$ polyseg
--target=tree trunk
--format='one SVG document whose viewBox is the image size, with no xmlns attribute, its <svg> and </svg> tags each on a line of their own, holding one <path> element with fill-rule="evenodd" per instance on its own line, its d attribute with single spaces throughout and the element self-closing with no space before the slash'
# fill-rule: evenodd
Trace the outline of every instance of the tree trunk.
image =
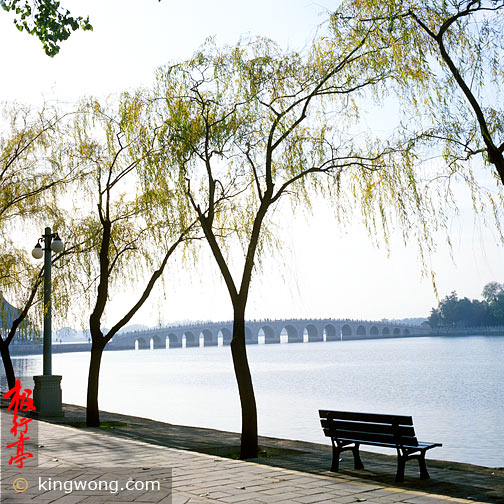
<svg viewBox="0 0 504 504">
<path fill-rule="evenodd" d="M 0 349 L 3 363 L 8 385 L 9 390 L 15 386 L 15 375 L 10 354 L 9 347 L 5 342 L 0 342 Z"/>
<path fill-rule="evenodd" d="M 240 457 L 242 459 L 257 457 L 258 449 L 257 414 L 255 396 L 248 361 L 246 350 L 245 335 L 245 323 L 244 310 L 240 310 L 237 314 L 235 309 L 233 328 L 233 337 L 231 343 L 231 347 L 234 369 L 239 391 L 242 415 L 242 427 Z"/>
<path fill-rule="evenodd" d="M 502 183 L 504 184 L 504 157 L 502 153 L 499 149 L 495 148 L 488 148 L 488 154 L 489 160 L 495 167 L 497 171 Z"/>
<path fill-rule="evenodd" d="M 87 393 L 86 424 L 89 427 L 99 427 L 100 421 L 98 403 L 99 375 L 102 355 L 104 346 L 93 341 L 91 351 L 90 365 L 89 369 Z"/>
</svg>

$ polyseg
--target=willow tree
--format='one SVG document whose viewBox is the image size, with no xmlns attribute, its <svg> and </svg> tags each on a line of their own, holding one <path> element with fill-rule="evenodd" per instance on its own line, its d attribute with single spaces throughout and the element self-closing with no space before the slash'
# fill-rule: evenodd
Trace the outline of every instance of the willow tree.
<svg viewBox="0 0 504 504">
<path fill-rule="evenodd" d="M 11 242 L 6 241 L 0 259 L 2 270 L 0 277 L 0 283 L 2 287 L 0 314 L 0 322 L 2 329 L 0 336 L 0 350 L 9 389 L 14 387 L 16 378 L 10 354 L 9 347 L 14 338 L 33 341 L 38 341 L 45 309 L 43 292 L 41 288 L 44 278 L 44 266 L 35 265 L 27 249 L 16 249 Z M 64 235 L 71 244 L 66 247 L 64 251 L 52 256 L 52 283 L 54 291 L 51 297 L 51 303 L 54 314 L 53 320 L 59 323 L 72 300 L 69 296 L 73 293 L 71 288 L 59 288 L 65 285 L 68 287 L 67 267 L 62 267 L 62 258 L 66 264 L 70 256 L 77 252 L 82 253 L 86 243 L 79 243 L 79 237 L 71 236 L 71 230 L 65 230 Z M 55 221 L 56 229 L 63 228 L 64 216 L 58 211 L 58 216 L 53 214 L 51 221 Z M 5 306 L 8 297 L 15 305 Z"/>
<path fill-rule="evenodd" d="M 42 213 L 45 208 L 53 208 L 55 189 L 74 179 L 79 175 L 76 167 L 69 168 L 62 163 L 67 150 L 60 140 L 66 128 L 68 115 L 48 106 L 44 106 L 38 110 L 15 103 L 5 105 L 2 110 L 3 120 L 0 129 L 0 225 L 4 228 L 19 219 L 27 217 L 33 218 Z"/>
<path fill-rule="evenodd" d="M 186 62 L 159 70 L 155 95 L 159 118 L 164 118 L 164 126 L 159 128 L 161 141 L 169 158 L 178 161 L 180 180 L 185 180 L 187 196 L 203 231 L 229 293 L 233 311 L 233 331 L 231 350 L 242 410 L 241 458 L 257 457 L 258 439 L 256 402 L 246 349 L 245 332 L 246 309 L 252 279 L 264 250 L 275 243 L 271 218 L 274 209 L 284 198 L 307 209 L 313 196 L 325 195 L 342 221 L 350 217 L 351 208 L 359 208 L 368 227 L 387 231 L 391 216 L 397 214 L 406 231 L 415 222 L 422 224 L 418 229 L 420 241 L 428 235 L 431 207 L 421 198 L 407 146 L 353 137 L 358 119 L 357 99 L 369 89 L 385 85 L 388 75 L 378 67 L 371 69 L 367 63 L 370 53 L 364 36 L 361 42 L 339 43 L 337 58 L 332 40 L 318 41 L 307 54 L 284 53 L 271 41 L 259 38 L 246 41 L 234 47 L 219 49 L 210 42 Z M 240 246 L 234 248 L 233 237 Z"/>
<path fill-rule="evenodd" d="M 29 309 L 37 302 L 36 295 L 43 278 L 43 269 L 36 272 L 25 250 L 18 250 L 13 249 L 1 251 L 0 262 L 2 267 L 1 282 L 2 286 L 0 314 L 1 331 L 0 340 L 0 351 L 9 390 L 14 387 L 16 378 L 10 354 L 9 346 L 15 337 L 26 339 L 33 338 L 32 325 L 28 318 Z M 7 298 L 14 302 L 16 307 L 7 302 Z M 20 293 L 25 299 L 20 300 Z M 21 300 L 22 306 L 18 304 Z"/>
<path fill-rule="evenodd" d="M 169 259 L 180 244 L 184 243 L 192 237 L 193 225 L 180 201 L 175 185 L 161 190 L 155 185 L 148 190 L 139 183 L 138 172 L 144 164 L 155 165 L 158 153 L 157 133 L 145 131 L 142 118 L 146 107 L 137 96 L 123 95 L 116 105 L 106 106 L 92 100 L 82 106 L 74 125 L 74 137 L 73 162 L 85 167 L 89 175 L 81 185 L 75 188 L 72 223 L 66 223 L 73 228 L 75 234 L 88 238 L 82 241 L 88 252 L 76 254 L 71 265 L 75 278 L 80 278 L 90 306 L 89 327 L 92 340 L 87 392 L 87 426 L 100 425 L 98 403 L 99 375 L 103 350 L 107 344 L 132 318 L 145 303 L 162 274 Z M 131 303 L 114 322 L 107 310 L 109 301 L 115 292 L 123 292 L 132 289 Z M 104 319 L 111 328 L 107 332 L 103 330 Z"/>
<path fill-rule="evenodd" d="M 493 168 L 498 179 L 504 184 L 504 113 L 502 91 L 504 80 L 504 2 L 500 0 L 451 0 L 440 2 L 434 0 L 408 1 L 347 0 L 341 4 L 331 18 L 333 34 L 338 39 L 349 34 L 358 39 L 364 33 L 369 33 L 368 46 L 387 46 L 389 50 L 382 52 L 374 62 L 395 68 L 395 84 L 388 89 L 397 91 L 407 114 L 412 120 L 403 120 L 409 135 L 431 148 L 439 145 L 450 172 L 466 173 L 469 180 L 472 176 L 467 160 L 480 155 L 485 164 Z"/>
<path fill-rule="evenodd" d="M 36 225 L 41 230 L 46 224 L 48 219 L 54 220 L 57 212 L 57 197 L 67 184 L 79 179 L 81 173 L 78 166 L 67 166 L 62 162 L 67 148 L 60 141 L 66 129 L 68 116 L 48 106 L 36 110 L 17 104 L 10 104 L 3 108 L 3 121 L 0 136 L 0 231 L 4 237 L 0 262 L 1 267 L 0 280 L 0 288 L 18 309 L 4 320 L 6 333 L 0 336 L 0 350 L 9 386 L 13 384 L 15 378 L 9 351 L 9 346 L 15 336 L 28 337 L 34 334 L 26 326 L 28 313 L 34 304 L 38 302 L 37 291 L 43 276 L 43 270 L 33 265 L 28 258 L 26 248 L 21 249 L 17 240 L 23 236 L 22 230 Z M 37 236 L 31 236 L 26 247 L 31 248 Z"/>
</svg>

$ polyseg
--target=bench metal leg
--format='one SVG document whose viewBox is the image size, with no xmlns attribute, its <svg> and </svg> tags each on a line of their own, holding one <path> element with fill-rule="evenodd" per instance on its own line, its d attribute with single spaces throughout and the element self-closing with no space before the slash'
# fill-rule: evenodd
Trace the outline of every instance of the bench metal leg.
<svg viewBox="0 0 504 504">
<path fill-rule="evenodd" d="M 420 472 L 420 478 L 421 480 L 425 480 L 430 479 L 430 477 L 426 467 L 425 456 L 425 451 L 418 457 Z"/>
<path fill-rule="evenodd" d="M 338 446 L 336 446 L 333 442 L 333 454 L 331 467 L 331 471 L 334 472 L 338 472 L 339 470 L 339 460 L 342 449 Z"/>
<path fill-rule="evenodd" d="M 402 450 L 398 449 L 398 463 L 396 477 L 395 482 L 403 482 L 404 478 L 405 466 L 406 462 L 412 459 L 418 459 L 419 466 L 420 472 L 420 479 L 423 480 L 430 479 L 430 477 L 426 467 L 425 454 L 425 450 L 421 451 L 421 453 L 413 454 L 406 450 Z"/>
<path fill-rule="evenodd" d="M 331 469 L 332 472 L 339 472 L 339 466 L 340 456 L 343 451 L 347 451 L 351 450 L 353 454 L 354 458 L 354 469 L 364 469 L 364 466 L 360 458 L 359 449 L 360 443 L 355 443 L 355 446 L 341 445 L 333 441 L 332 446 L 333 452 L 332 450 L 333 455 Z"/>
<path fill-rule="evenodd" d="M 354 448 L 352 450 L 354 458 L 354 468 L 357 469 L 364 469 L 364 466 L 362 462 L 360 457 L 359 448 L 360 444 L 356 443 Z"/>
<path fill-rule="evenodd" d="M 395 478 L 395 482 L 403 482 L 404 478 L 405 464 L 407 460 L 407 457 L 402 455 L 398 454 L 398 461 L 396 477 Z"/>
</svg>

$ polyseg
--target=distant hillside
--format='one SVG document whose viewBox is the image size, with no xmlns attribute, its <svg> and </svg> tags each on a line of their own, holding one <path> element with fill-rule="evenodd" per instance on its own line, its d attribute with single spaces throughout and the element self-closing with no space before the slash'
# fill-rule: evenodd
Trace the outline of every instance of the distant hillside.
<svg viewBox="0 0 504 504">
<path fill-rule="evenodd" d="M 396 319 L 383 319 L 383 321 L 387 322 L 396 323 L 400 323 L 414 325 L 420 325 L 424 322 L 428 320 L 427 318 L 423 317 L 410 317 L 412 318 Z"/>
<path fill-rule="evenodd" d="M 130 332 L 139 331 L 147 329 L 149 327 L 141 324 L 131 324 L 133 325 L 128 325 L 119 331 L 119 333 L 125 333 Z"/>
<path fill-rule="evenodd" d="M 70 327 L 66 327 L 61 329 L 60 329 L 53 332 L 53 340 L 56 341 L 65 343 L 76 342 L 81 342 L 88 341 L 89 335 L 89 329 L 81 330 L 76 330 Z M 138 324 L 132 324 L 122 329 L 119 333 L 129 332 L 147 329 L 148 327 L 144 325 Z M 108 328 L 103 328 L 104 333 L 108 332 Z"/>
</svg>

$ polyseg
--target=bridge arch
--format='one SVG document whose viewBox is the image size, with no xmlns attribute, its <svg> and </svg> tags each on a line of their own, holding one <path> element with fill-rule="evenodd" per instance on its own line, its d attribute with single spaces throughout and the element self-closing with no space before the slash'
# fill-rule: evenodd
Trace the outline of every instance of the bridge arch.
<svg viewBox="0 0 504 504">
<path fill-rule="evenodd" d="M 327 341 L 335 341 L 340 339 L 340 335 L 339 335 L 336 327 L 332 324 L 327 324 L 324 328 L 324 333 L 326 342 Z"/>
<path fill-rule="evenodd" d="M 258 344 L 258 335 L 256 334 L 254 335 L 253 331 L 248 327 L 246 325 L 245 330 L 245 339 L 247 344 Z"/>
<path fill-rule="evenodd" d="M 166 348 L 166 341 L 163 343 L 160 336 L 156 334 L 153 334 L 150 340 L 150 348 L 153 349 L 157 349 Z"/>
<path fill-rule="evenodd" d="M 260 328 L 257 335 L 259 339 L 259 337 L 261 330 L 264 336 L 264 343 L 267 344 L 271 344 L 280 343 L 280 335 L 275 335 L 275 331 L 274 330 L 271 326 L 267 325 L 265 325 Z"/>
<path fill-rule="evenodd" d="M 146 340 L 142 337 L 138 337 L 135 341 L 135 350 L 138 350 L 149 349 L 149 345 Z"/>
<path fill-rule="evenodd" d="M 214 338 L 214 336 L 212 332 L 208 329 L 203 329 L 200 333 L 200 345 L 201 347 L 201 342 L 203 347 L 212 346 L 217 346 L 217 338 Z"/>
<path fill-rule="evenodd" d="M 199 345 L 199 338 L 196 338 L 196 337 L 192 331 L 185 331 L 183 335 L 183 342 L 185 339 L 185 346 L 186 348 L 191 347 L 198 347 Z"/>
<path fill-rule="evenodd" d="M 343 338 L 352 336 L 352 329 L 350 325 L 346 324 L 342 326 L 341 330 L 341 334 Z"/>
<path fill-rule="evenodd" d="M 171 348 L 175 348 L 183 346 L 181 341 L 177 335 L 173 333 L 169 333 L 167 337 L 168 343 L 168 347 Z"/>
<path fill-rule="evenodd" d="M 356 335 L 359 336 L 365 336 L 366 334 L 366 330 L 364 326 L 363 325 L 359 325 L 356 330 Z"/>
<path fill-rule="evenodd" d="M 382 335 L 386 336 L 390 335 L 390 329 L 387 327 L 383 327 L 382 330 Z"/>
<path fill-rule="evenodd" d="M 405 328 L 403 334 L 406 335 L 410 335 L 410 332 L 408 328 Z"/>
<path fill-rule="evenodd" d="M 401 334 L 401 333 L 400 329 L 396 327 L 396 328 L 393 329 L 393 335 L 397 336 Z"/>
<path fill-rule="evenodd" d="M 323 341 L 323 335 L 318 333 L 317 327 L 313 324 L 308 324 L 305 328 L 303 332 L 303 340 L 305 340 L 305 335 L 306 333 L 308 343 L 309 342 L 316 342 Z"/>
<path fill-rule="evenodd" d="M 379 334 L 379 330 L 377 326 L 371 326 L 369 334 L 372 336 L 378 336 Z"/>
<path fill-rule="evenodd" d="M 221 339 L 222 341 L 222 346 L 226 346 L 230 345 L 232 337 L 232 334 L 229 328 L 223 327 L 218 332 L 218 340 Z"/>
<path fill-rule="evenodd" d="M 303 341 L 302 337 L 299 335 L 298 331 L 293 325 L 287 324 L 282 328 L 281 332 L 283 332 L 287 334 L 287 342 L 290 343 L 298 343 Z"/>
</svg>

